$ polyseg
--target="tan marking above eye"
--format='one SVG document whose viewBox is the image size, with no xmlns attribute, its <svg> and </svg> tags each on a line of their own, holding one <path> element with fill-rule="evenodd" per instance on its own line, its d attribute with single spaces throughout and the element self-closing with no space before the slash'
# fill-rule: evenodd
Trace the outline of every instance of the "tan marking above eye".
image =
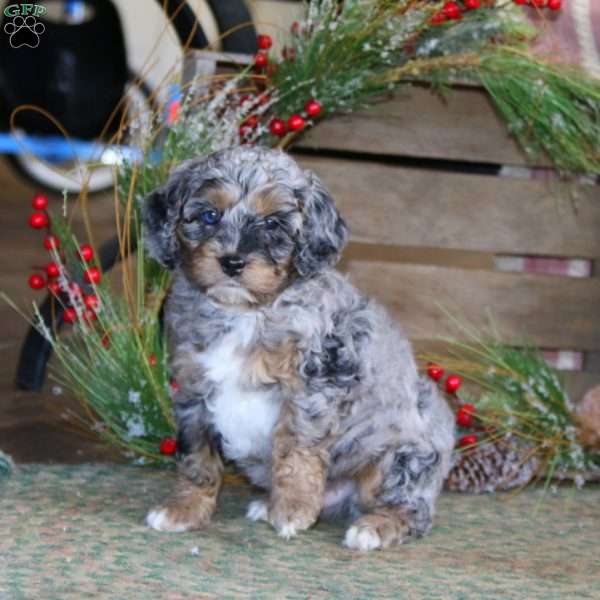
<svg viewBox="0 0 600 600">
<path fill-rule="evenodd" d="M 226 187 L 214 187 L 206 190 L 203 195 L 214 207 L 222 213 L 223 212 L 237 203 L 239 199 L 238 196 L 233 189 Z"/>
<path fill-rule="evenodd" d="M 289 210 L 295 208 L 295 203 L 290 197 L 283 193 L 278 188 L 270 187 L 259 191 L 252 195 L 248 200 L 249 207 L 257 214 L 263 216 L 269 216 L 283 210 Z"/>
</svg>

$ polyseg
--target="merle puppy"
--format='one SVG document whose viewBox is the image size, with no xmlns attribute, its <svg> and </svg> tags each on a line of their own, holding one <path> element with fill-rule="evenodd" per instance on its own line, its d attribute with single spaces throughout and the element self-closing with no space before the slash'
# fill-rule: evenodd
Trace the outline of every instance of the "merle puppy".
<svg viewBox="0 0 600 600">
<path fill-rule="evenodd" d="M 432 383 L 419 378 L 408 340 L 380 305 L 363 295 L 333 268 L 347 240 L 347 229 L 327 191 L 313 173 L 302 170 L 287 154 L 269 149 L 240 147 L 185 162 L 173 172 L 167 184 L 150 195 L 143 206 L 148 248 L 152 256 L 175 273 L 165 312 L 173 375 L 180 386 L 174 400 L 178 431 L 178 483 L 170 496 L 146 516 L 148 525 L 160 531 L 183 531 L 206 526 L 214 513 L 222 481 L 223 459 L 233 461 L 254 483 L 268 491 L 268 498 L 250 503 L 248 518 L 267 521 L 285 538 L 311 527 L 323 513 L 342 510 L 353 518 L 343 541 L 347 547 L 362 550 L 380 548 L 425 534 L 431 527 L 434 504 L 448 470 L 453 444 L 453 417 Z"/>
</svg>

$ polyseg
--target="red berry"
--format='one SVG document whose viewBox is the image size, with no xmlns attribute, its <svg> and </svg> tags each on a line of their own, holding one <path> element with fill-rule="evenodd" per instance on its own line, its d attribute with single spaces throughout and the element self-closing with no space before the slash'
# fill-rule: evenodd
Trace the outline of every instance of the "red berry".
<svg viewBox="0 0 600 600">
<path fill-rule="evenodd" d="M 53 235 L 48 235 L 44 240 L 43 245 L 44 243 L 44 246 L 47 250 L 58 249 L 60 248 L 60 242 L 59 238 Z"/>
<path fill-rule="evenodd" d="M 473 424 L 473 416 L 460 410 L 456 413 L 456 424 L 460 427 L 465 428 L 470 428 Z"/>
<path fill-rule="evenodd" d="M 303 117 L 297 114 L 293 114 L 295 115 L 290 116 L 287 122 L 288 128 L 293 131 L 298 131 L 303 129 L 305 125 L 305 121 Z"/>
<path fill-rule="evenodd" d="M 269 127 L 270 131 L 273 135 L 280 136 L 284 136 L 287 130 L 285 122 L 281 119 L 275 118 L 271 120 Z"/>
<path fill-rule="evenodd" d="M 256 67 L 262 68 L 266 67 L 268 64 L 268 55 L 264 52 L 259 52 L 255 55 L 254 59 L 254 63 Z"/>
<path fill-rule="evenodd" d="M 102 337 L 101 342 L 101 343 L 104 348 L 108 348 L 110 345 L 110 336 L 107 334 L 106 334 Z"/>
<path fill-rule="evenodd" d="M 272 38 L 268 35 L 267 35 L 262 34 L 257 36 L 257 45 L 259 49 L 263 50 L 267 50 L 272 47 Z"/>
<path fill-rule="evenodd" d="M 40 212 L 35 212 L 30 215 L 29 222 L 30 227 L 37 229 L 41 229 L 49 225 L 49 220 L 48 216 L 44 213 Z"/>
<path fill-rule="evenodd" d="M 250 135 L 252 131 L 252 127 L 249 126 L 245 124 L 242 124 L 239 128 L 239 135 L 242 139 Z"/>
<path fill-rule="evenodd" d="M 172 455 L 176 453 L 177 449 L 177 443 L 175 438 L 170 437 L 166 437 L 161 440 L 159 448 L 160 453 L 167 455 Z"/>
<path fill-rule="evenodd" d="M 101 274 L 100 270 L 96 267 L 89 267 L 84 273 L 84 281 L 91 284 L 98 284 L 101 279 Z"/>
<path fill-rule="evenodd" d="M 427 373 L 430 378 L 435 381 L 440 381 L 444 374 L 444 369 L 440 366 L 435 364 L 430 364 L 427 369 Z"/>
<path fill-rule="evenodd" d="M 463 448 L 475 445 L 478 441 L 478 439 L 477 435 L 473 434 L 469 434 L 461 437 L 458 442 L 459 447 Z"/>
<path fill-rule="evenodd" d="M 462 379 L 457 375 L 449 375 L 446 380 L 446 385 L 445 383 L 446 390 L 449 394 L 453 394 L 461 387 L 462 383 Z"/>
<path fill-rule="evenodd" d="M 46 287 L 46 282 L 45 278 L 41 275 L 37 274 L 33 274 L 29 277 L 28 282 L 31 289 L 38 290 Z"/>
<path fill-rule="evenodd" d="M 463 0 L 464 6 L 466 10 L 475 10 L 480 8 L 481 6 L 481 1 L 479 0 Z"/>
<path fill-rule="evenodd" d="M 61 293 L 61 289 L 60 285 L 58 281 L 49 281 L 47 285 L 49 292 L 54 295 L 57 296 Z"/>
<path fill-rule="evenodd" d="M 77 313 L 75 309 L 71 307 L 69 307 L 64 310 L 63 318 L 66 323 L 70 323 L 71 324 L 76 322 L 77 320 Z"/>
<path fill-rule="evenodd" d="M 435 25 L 436 24 L 440 24 L 445 22 L 449 19 L 448 18 L 442 11 L 440 11 L 436 13 L 430 18 L 430 23 Z"/>
<path fill-rule="evenodd" d="M 461 406 L 457 412 L 456 419 L 456 423 L 460 426 L 466 428 L 471 427 L 474 422 L 474 415 L 476 411 L 475 406 L 469 403 L 466 403 Z"/>
<path fill-rule="evenodd" d="M 321 103 L 314 99 L 310 99 L 304 106 L 305 111 L 309 116 L 314 117 L 318 116 L 321 113 L 322 107 Z"/>
<path fill-rule="evenodd" d="M 461 16 L 461 9 L 459 5 L 455 2 L 451 0 L 445 3 L 442 9 L 445 16 L 449 19 L 459 19 Z"/>
<path fill-rule="evenodd" d="M 99 305 L 99 300 L 97 296 L 93 294 L 89 294 L 84 296 L 83 301 L 87 309 L 94 310 L 94 311 L 98 309 Z"/>
<path fill-rule="evenodd" d="M 148 360 L 150 366 L 156 366 L 157 362 L 157 358 L 155 354 L 153 353 L 149 355 Z"/>
<path fill-rule="evenodd" d="M 40 194 L 36 194 L 32 201 L 32 207 L 36 210 L 46 210 L 48 206 L 48 199 L 46 195 Z"/>
<path fill-rule="evenodd" d="M 248 102 L 252 99 L 250 95 L 246 94 L 243 94 L 239 99 L 239 105 L 241 106 Z"/>
<path fill-rule="evenodd" d="M 477 411 L 476 406 L 471 403 L 464 403 L 461 407 L 461 409 L 468 413 L 472 415 L 474 415 Z"/>
<path fill-rule="evenodd" d="M 549 9 L 555 11 L 561 10 L 562 6 L 562 0 L 548 0 L 547 7 Z"/>
<path fill-rule="evenodd" d="M 45 269 L 47 274 L 49 278 L 55 278 L 59 276 L 60 274 L 60 268 L 55 262 L 51 262 L 46 265 Z"/>
<path fill-rule="evenodd" d="M 94 252 L 92 247 L 88 244 L 82 244 L 79 248 L 79 254 L 82 260 L 86 262 L 90 262 L 93 258 L 94 256 Z"/>
<path fill-rule="evenodd" d="M 178 392 L 180 388 L 177 382 L 174 379 L 170 381 L 170 386 L 172 393 L 176 393 Z"/>
<path fill-rule="evenodd" d="M 271 101 L 271 98 L 269 94 L 263 93 L 258 98 L 258 102 L 260 105 L 264 105 Z"/>
<path fill-rule="evenodd" d="M 290 32 L 293 34 L 299 34 L 300 30 L 300 23 L 297 21 L 295 21 L 291 24 L 290 28 Z"/>
</svg>

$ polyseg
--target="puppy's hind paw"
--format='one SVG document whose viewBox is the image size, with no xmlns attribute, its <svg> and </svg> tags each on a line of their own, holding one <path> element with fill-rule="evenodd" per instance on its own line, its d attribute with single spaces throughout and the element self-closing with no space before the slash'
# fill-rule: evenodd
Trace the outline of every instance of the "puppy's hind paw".
<svg viewBox="0 0 600 600">
<path fill-rule="evenodd" d="M 246 516 L 249 520 L 256 521 L 268 521 L 268 503 L 264 500 L 253 500 L 248 506 Z"/>
<path fill-rule="evenodd" d="M 343 541 L 343 545 L 351 549 L 358 550 L 364 552 L 376 549 L 381 548 L 382 544 L 382 540 L 377 532 L 374 528 L 367 526 L 351 526 L 347 531 Z"/>
</svg>

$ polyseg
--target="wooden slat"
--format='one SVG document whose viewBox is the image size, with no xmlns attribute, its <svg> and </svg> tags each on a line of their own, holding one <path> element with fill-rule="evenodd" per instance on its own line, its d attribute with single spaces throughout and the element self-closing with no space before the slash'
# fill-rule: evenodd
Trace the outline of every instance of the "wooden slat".
<svg viewBox="0 0 600 600">
<path fill-rule="evenodd" d="M 595 386 L 600 385 L 600 373 L 580 372 L 564 372 L 563 375 L 564 382 L 572 400 L 577 403 L 581 400 L 586 391 Z"/>
<path fill-rule="evenodd" d="M 344 260 L 362 260 L 384 262 L 419 264 L 475 269 L 495 270 L 495 255 L 490 253 L 448 249 L 444 248 L 434 248 L 373 244 L 362 243 L 351 241 L 344 250 Z"/>
<path fill-rule="evenodd" d="M 481 328 L 489 325 L 489 314 L 493 317 L 495 324 L 511 344 L 530 343 L 541 347 L 583 350 L 596 350 L 600 348 L 600 279 L 565 279 L 561 277 L 540 275 L 504 273 L 421 265 L 399 264 L 351 260 L 342 263 L 344 269 L 348 270 L 357 286 L 386 305 L 398 319 L 409 337 L 416 339 L 433 339 L 441 335 L 457 335 L 441 307 Z"/>
<path fill-rule="evenodd" d="M 321 123 L 300 140 L 298 145 L 311 148 L 318 148 L 382 154 L 505 164 L 529 164 L 516 142 L 508 134 L 506 126 L 496 113 L 486 93 L 480 88 L 457 88 L 450 91 L 444 100 L 426 88 L 414 85 L 407 93 L 385 102 L 376 104 L 370 110 L 347 116 L 336 117 Z"/>
<path fill-rule="evenodd" d="M 477 175 L 448 173 L 334 159 L 298 157 L 302 165 L 315 171 L 331 191 L 350 226 L 353 239 L 360 242 L 422 247 L 434 247 L 504 253 L 514 253 L 579 257 L 600 257 L 600 188 L 596 186 L 569 187 L 536 181 Z M 578 197 L 574 203 L 570 198 L 575 190 Z"/>
</svg>

